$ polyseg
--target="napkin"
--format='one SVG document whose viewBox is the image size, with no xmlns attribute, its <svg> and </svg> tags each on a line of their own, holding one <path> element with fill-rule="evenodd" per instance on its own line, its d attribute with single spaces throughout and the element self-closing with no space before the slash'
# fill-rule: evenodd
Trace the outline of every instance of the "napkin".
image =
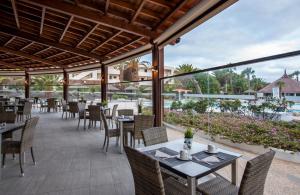
<svg viewBox="0 0 300 195">
<path fill-rule="evenodd" d="M 170 158 L 173 157 L 165 153 L 158 150 L 156 150 L 155 153 L 155 157 L 162 158 Z"/>
<path fill-rule="evenodd" d="M 213 156 L 208 156 L 210 157 L 207 157 L 201 160 L 205 162 L 210 162 L 215 163 L 216 162 L 220 162 L 220 161 L 217 157 Z"/>
</svg>

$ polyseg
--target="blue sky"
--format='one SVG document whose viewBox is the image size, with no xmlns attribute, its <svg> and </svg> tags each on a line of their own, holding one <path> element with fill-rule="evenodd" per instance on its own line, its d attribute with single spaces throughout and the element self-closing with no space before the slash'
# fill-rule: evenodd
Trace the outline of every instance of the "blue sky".
<svg viewBox="0 0 300 195">
<path fill-rule="evenodd" d="M 174 46 L 167 46 L 165 49 L 165 65 L 175 67 L 181 64 L 186 63 L 192 64 L 196 67 L 203 69 L 209 67 L 251 59 L 292 51 L 300 49 L 300 0 L 241 0 L 233 5 L 182 37 L 180 43 Z M 291 72 L 300 68 L 300 57 L 296 57 L 250 65 L 256 71 L 257 75 L 267 81 L 272 81 L 280 77 L 285 69 Z M 246 66 L 237 69 L 237 71 L 246 68 Z M 148 55 L 144 59 L 150 59 Z"/>
</svg>

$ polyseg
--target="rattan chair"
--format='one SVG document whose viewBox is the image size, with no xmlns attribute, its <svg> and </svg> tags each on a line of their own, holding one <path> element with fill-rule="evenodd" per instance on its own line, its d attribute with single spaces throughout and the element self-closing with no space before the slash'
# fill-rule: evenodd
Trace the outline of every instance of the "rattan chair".
<svg viewBox="0 0 300 195">
<path fill-rule="evenodd" d="M 140 139 L 143 139 L 142 132 L 142 130 L 148 129 L 154 126 L 154 115 L 135 115 L 134 118 L 134 130 L 131 135 L 131 139 L 133 139 L 133 142 L 131 141 L 132 146 L 135 148 L 135 142 L 137 139 L 139 144 L 140 143 Z"/>
<path fill-rule="evenodd" d="M 33 103 L 31 102 L 27 102 L 29 101 L 25 102 L 23 109 L 24 110 L 18 110 L 17 113 L 18 117 L 17 118 L 18 122 L 20 119 L 20 121 L 24 121 L 24 115 L 26 118 L 27 119 L 31 118 L 31 114 L 32 106 Z"/>
<path fill-rule="evenodd" d="M 113 121 L 115 121 L 116 115 L 118 104 L 116 104 L 113 106 L 112 113 L 111 115 L 106 115 L 106 119 L 108 119 L 110 123 L 110 125 L 113 125 Z"/>
<path fill-rule="evenodd" d="M 163 180 L 161 173 L 160 166 L 158 161 L 136 150 L 127 146 L 124 146 L 125 151 L 132 171 L 134 181 L 135 191 L 135 195 L 184 195 L 188 193 L 186 186 L 177 181 L 171 177 L 165 180 Z"/>
<path fill-rule="evenodd" d="M 77 129 L 79 129 L 81 119 L 82 120 L 84 120 L 84 129 L 86 129 L 86 119 L 89 119 L 89 115 L 87 114 L 85 110 L 86 104 L 87 103 L 85 103 L 81 102 L 83 103 L 79 103 L 77 104 L 78 116 L 78 124 Z"/>
<path fill-rule="evenodd" d="M 70 102 L 68 103 L 69 107 L 69 113 L 70 117 L 76 118 L 75 117 L 75 116 L 79 111 L 78 106 L 78 102 Z"/>
<path fill-rule="evenodd" d="M 2 122 L 9 123 L 15 123 L 16 119 L 16 114 L 13 112 L 4 112 L 0 113 L 0 123 L 4 123 Z M 2 135 L 2 140 L 8 139 L 12 139 L 13 137 L 13 133 L 11 132 L 7 132 L 3 134 Z"/>
<path fill-rule="evenodd" d="M 33 151 L 33 143 L 35 128 L 39 119 L 39 117 L 34 117 L 25 121 L 25 126 L 23 127 L 21 139 L 20 141 L 16 141 L 6 140 L 2 142 L 2 146 L 1 150 L 2 156 L 2 167 L 6 166 L 5 165 L 5 158 L 6 154 L 19 154 L 19 161 L 21 173 L 21 176 L 24 176 L 24 174 L 22 162 L 22 155 L 24 155 L 25 151 L 29 149 L 31 150 L 31 154 L 34 164 L 36 164 Z"/>
<path fill-rule="evenodd" d="M 105 132 L 105 138 L 103 146 L 103 150 L 106 144 L 106 152 L 108 151 L 109 141 L 111 137 L 116 137 L 117 139 L 116 143 L 118 143 L 118 140 L 120 136 L 120 129 L 116 128 L 109 128 L 107 121 L 105 117 L 105 115 L 103 111 L 101 111 L 101 117 L 103 124 Z"/>
<path fill-rule="evenodd" d="M 49 113 L 51 109 L 51 107 L 53 111 L 57 112 L 57 102 L 55 100 L 57 99 L 53 98 L 49 98 L 48 100 L 47 98 L 47 103 L 48 111 Z"/>
<path fill-rule="evenodd" d="M 241 183 L 239 188 L 233 185 L 227 180 L 218 174 L 214 179 L 208 181 L 202 184 L 198 185 L 197 190 L 198 190 L 205 195 L 253 195 L 263 195 L 265 182 L 269 169 L 275 154 L 276 153 L 272 150 L 269 151 L 247 162 L 246 166 Z"/>
<path fill-rule="evenodd" d="M 142 129 L 142 133 L 143 141 L 145 146 L 149 146 L 162 143 L 168 142 L 167 131 L 166 132 L 166 127 L 162 126 L 163 127 L 156 127 L 150 128 L 143 130 Z"/>
<path fill-rule="evenodd" d="M 48 107 L 47 102 L 43 101 L 45 100 L 39 99 L 40 105 L 40 112 L 45 112 L 43 111 L 47 110 Z"/>
<path fill-rule="evenodd" d="M 89 128 L 92 127 L 96 127 L 96 124 L 98 120 L 100 123 L 100 130 L 102 129 L 101 116 L 101 107 L 96 105 L 90 105 L 88 106 L 89 116 Z"/>
<path fill-rule="evenodd" d="M 68 115 L 69 110 L 66 100 L 61 99 L 63 100 L 61 100 L 62 114 L 62 119 L 64 117 L 64 113 L 65 115 L 66 120 Z"/>
</svg>

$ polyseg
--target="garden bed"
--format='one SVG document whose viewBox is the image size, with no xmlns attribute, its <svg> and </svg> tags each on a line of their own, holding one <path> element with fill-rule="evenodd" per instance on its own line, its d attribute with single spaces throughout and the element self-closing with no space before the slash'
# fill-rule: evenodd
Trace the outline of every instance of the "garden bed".
<svg viewBox="0 0 300 195">
<path fill-rule="evenodd" d="M 200 130 L 213 137 L 219 137 L 222 139 L 231 141 L 232 143 L 263 146 L 265 149 L 270 147 L 290 151 L 296 153 L 300 152 L 300 122 L 292 121 L 294 122 L 259 120 L 245 116 L 239 116 L 230 114 L 218 113 L 210 113 L 208 118 L 208 113 L 200 114 L 193 114 L 186 112 L 177 112 L 174 111 L 165 113 L 164 120 L 166 122 L 175 125 L 179 125 L 185 127 L 191 127 L 197 130 Z"/>
</svg>

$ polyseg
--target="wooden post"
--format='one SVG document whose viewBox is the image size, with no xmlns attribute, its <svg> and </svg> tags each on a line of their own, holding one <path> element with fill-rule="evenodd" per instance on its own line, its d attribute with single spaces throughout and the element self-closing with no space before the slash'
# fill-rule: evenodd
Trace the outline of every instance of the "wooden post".
<svg viewBox="0 0 300 195">
<path fill-rule="evenodd" d="M 161 98 L 162 85 L 160 79 L 163 75 L 164 71 L 164 57 L 163 59 L 164 52 L 163 48 L 159 49 L 157 45 L 153 43 L 152 50 L 152 101 L 153 113 L 155 116 L 154 126 L 161 126 L 162 124 L 162 96 Z"/>
<path fill-rule="evenodd" d="M 25 80 L 24 84 L 25 90 L 25 98 L 30 98 L 30 76 L 28 72 L 26 70 L 25 73 Z"/>
<path fill-rule="evenodd" d="M 67 72 L 65 71 L 67 70 L 63 70 L 63 99 L 68 102 L 68 98 L 69 86 L 69 76 Z"/>
<path fill-rule="evenodd" d="M 108 74 L 108 70 L 107 65 L 106 67 L 103 63 L 101 66 L 101 102 L 106 101 L 107 101 L 107 90 Z"/>
</svg>

